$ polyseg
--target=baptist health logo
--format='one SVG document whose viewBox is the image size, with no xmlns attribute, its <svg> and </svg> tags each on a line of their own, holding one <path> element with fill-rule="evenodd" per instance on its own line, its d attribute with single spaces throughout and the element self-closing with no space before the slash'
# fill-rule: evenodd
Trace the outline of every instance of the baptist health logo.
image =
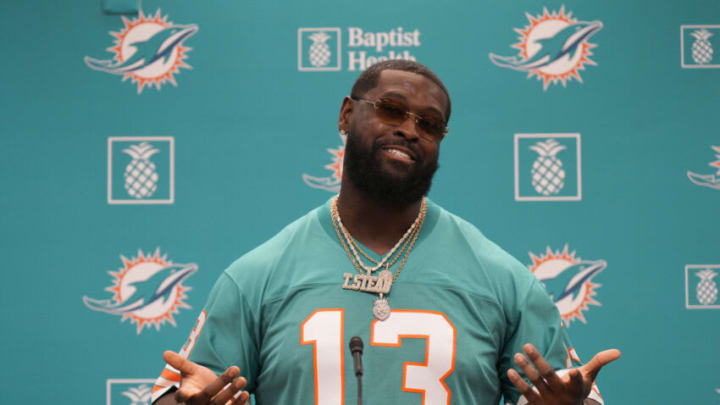
<svg viewBox="0 0 720 405">
<path fill-rule="evenodd" d="M 580 201 L 582 197 L 581 158 L 581 138 L 579 133 L 548 133 L 544 134 L 515 134 L 514 138 L 515 194 L 515 201 Z"/>
<path fill-rule="evenodd" d="M 720 265 L 686 265 L 685 270 L 685 275 L 686 309 L 720 309 L 720 302 L 718 299 L 718 280 L 720 280 Z"/>
<path fill-rule="evenodd" d="M 687 175 L 690 181 L 699 186 L 708 187 L 713 189 L 720 190 L 720 147 L 716 146 L 711 146 L 712 150 L 716 153 L 717 160 L 708 164 L 710 166 L 714 168 L 718 172 L 714 173 L 706 174 L 697 173 L 690 171 L 687 172 Z"/>
<path fill-rule="evenodd" d="M 178 313 L 180 308 L 191 308 L 185 303 L 186 293 L 192 289 L 183 285 L 184 281 L 198 270 L 198 266 L 194 263 L 183 264 L 171 262 L 157 247 L 154 253 L 144 253 L 139 249 L 136 257 L 127 258 L 121 254 L 122 267 L 115 271 L 108 272 L 113 279 L 110 286 L 104 289 L 112 294 L 109 299 L 95 299 L 84 295 L 83 302 L 89 309 L 121 316 L 121 321 L 128 319 L 138 327 L 136 331 L 139 335 L 144 328 L 154 326 L 157 330 L 166 322 L 176 326 L 173 314 Z"/>
<path fill-rule="evenodd" d="M 603 25 L 601 21 L 579 21 L 562 7 L 559 12 L 549 12 L 545 7 L 542 14 L 534 16 L 526 12 L 529 24 L 521 29 L 515 28 L 519 41 L 510 47 L 518 50 L 518 55 L 512 56 L 502 56 L 491 53 L 489 55 L 491 62 L 498 66 L 528 73 L 527 78 L 535 76 L 543 82 L 543 90 L 547 89 L 551 83 L 555 84 L 559 81 L 565 87 L 567 82 L 574 78 L 582 83 L 580 72 L 585 69 L 585 65 L 598 65 L 589 58 L 592 54 L 591 49 L 598 46 L 589 42 L 590 37 L 602 29 Z"/>
<path fill-rule="evenodd" d="M 681 67 L 686 69 L 701 68 L 720 68 L 720 55 L 716 54 L 716 51 L 720 45 L 720 25 L 681 25 Z"/>
<path fill-rule="evenodd" d="M 106 383 L 106 405 L 151 405 L 152 385 L 154 380 L 150 379 L 108 379 Z"/>
<path fill-rule="evenodd" d="M 594 278 L 607 267 L 607 262 L 603 260 L 583 260 L 576 256 L 575 251 L 570 252 L 567 243 L 562 250 L 553 250 L 548 246 L 545 253 L 539 255 L 529 252 L 532 263 L 529 268 L 534 275 L 544 284 L 550 297 L 557 307 L 565 323 L 568 327 L 571 321 L 578 319 L 583 323 L 587 323 L 583 313 L 589 310 L 591 305 L 601 306 L 599 302 L 592 297 L 597 295 L 596 291 L 601 285 L 593 282 Z"/>
<path fill-rule="evenodd" d="M 107 153 L 107 192 L 108 204 L 174 204 L 174 137 L 148 137 L 109 137 Z"/>
<path fill-rule="evenodd" d="M 419 29 L 407 30 L 402 27 L 393 28 L 389 31 L 373 32 L 367 32 L 358 27 L 348 27 L 346 35 L 347 39 L 347 71 L 361 71 L 378 62 L 394 59 L 416 60 L 408 48 L 416 48 L 421 46 Z M 298 28 L 298 71 L 339 71 L 343 69 L 342 54 L 342 30 L 338 27 L 325 27 L 321 28 Z"/>
<path fill-rule="evenodd" d="M 193 24 L 185 25 L 175 24 L 167 20 L 168 16 L 162 16 L 159 8 L 154 16 L 150 15 L 146 16 L 140 11 L 138 17 L 131 20 L 123 16 L 122 19 L 124 26 L 119 32 L 109 32 L 114 39 L 113 46 L 105 49 L 113 54 L 112 59 L 97 59 L 87 56 L 84 60 L 87 66 L 91 69 L 122 76 L 122 81 L 129 79 L 137 85 L 137 91 L 139 95 L 145 86 L 151 87 L 155 86 L 158 91 L 164 83 L 168 82 L 177 87 L 177 83 L 174 75 L 179 74 L 181 68 L 191 68 L 185 61 L 191 48 L 182 45 L 186 40 L 198 32 L 198 26 Z"/>
</svg>

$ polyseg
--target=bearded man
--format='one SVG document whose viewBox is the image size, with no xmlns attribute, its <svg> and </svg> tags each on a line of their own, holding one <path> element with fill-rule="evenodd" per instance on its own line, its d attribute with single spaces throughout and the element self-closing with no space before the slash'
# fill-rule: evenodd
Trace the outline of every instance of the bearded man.
<svg viewBox="0 0 720 405">
<path fill-rule="evenodd" d="M 528 269 L 482 235 L 475 227 L 425 198 L 438 165 L 439 147 L 446 134 L 452 105 L 444 84 L 427 67 L 412 61 L 391 61 L 375 64 L 360 75 L 340 110 L 338 128 L 347 138 L 340 194 L 294 222 L 270 240 L 237 260 L 220 276 L 181 353 L 165 352 L 166 367 L 155 386 L 153 398 L 156 404 L 244 404 L 253 392 L 256 405 L 295 404 L 339 405 L 353 402 L 358 392 L 348 340 L 355 335 L 365 341 L 364 402 L 371 404 L 498 404 L 502 397 L 507 403 L 567 405 L 603 403 L 592 383 L 601 367 L 620 356 L 616 349 L 600 352 L 588 363 L 581 366 L 562 326 L 560 315 L 541 284 Z"/>
</svg>

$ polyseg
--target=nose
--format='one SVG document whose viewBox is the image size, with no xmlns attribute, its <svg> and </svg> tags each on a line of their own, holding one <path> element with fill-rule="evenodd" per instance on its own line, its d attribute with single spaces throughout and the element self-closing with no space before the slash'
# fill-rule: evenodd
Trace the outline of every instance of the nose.
<svg viewBox="0 0 720 405">
<path fill-rule="evenodd" d="M 402 123 L 397 125 L 395 131 L 396 134 L 405 138 L 409 140 L 417 140 L 420 136 L 415 117 L 408 115 L 406 115 L 405 119 Z"/>
</svg>

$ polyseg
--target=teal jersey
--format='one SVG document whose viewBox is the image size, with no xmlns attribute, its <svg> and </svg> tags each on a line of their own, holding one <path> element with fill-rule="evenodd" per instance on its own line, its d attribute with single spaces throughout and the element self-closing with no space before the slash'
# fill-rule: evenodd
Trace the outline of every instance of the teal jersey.
<svg viewBox="0 0 720 405">
<path fill-rule="evenodd" d="M 286 227 L 272 239 L 237 260 L 220 276 L 194 329 L 181 354 L 219 373 L 236 364 L 248 381 L 246 389 L 254 394 L 256 405 L 295 404 L 340 405 L 356 402 L 357 384 L 348 343 L 351 337 L 360 336 L 364 343 L 363 400 L 369 404 L 498 404 L 502 398 L 515 404 L 520 396 L 505 374 L 514 364 L 512 357 L 527 343 L 532 343 L 557 370 L 571 365 L 575 356 L 561 322 L 561 317 L 541 284 L 527 268 L 481 234 L 474 226 L 428 201 L 426 220 L 413 248 L 387 299 L 393 311 L 386 321 L 375 320 L 372 310 L 376 294 L 343 289 L 344 274 L 356 272 L 333 227 L 328 202 Z M 177 371 L 168 366 L 156 383 L 154 400 L 180 379 Z"/>
</svg>

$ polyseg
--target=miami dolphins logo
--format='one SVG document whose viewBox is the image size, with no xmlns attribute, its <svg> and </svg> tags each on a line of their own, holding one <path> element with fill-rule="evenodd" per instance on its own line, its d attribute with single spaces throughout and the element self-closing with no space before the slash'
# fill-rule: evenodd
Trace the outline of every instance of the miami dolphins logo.
<svg viewBox="0 0 720 405">
<path fill-rule="evenodd" d="M 519 50 L 519 54 L 515 56 L 500 56 L 493 53 L 489 54 L 490 60 L 496 65 L 528 73 L 528 78 L 535 76 L 543 82 L 543 90 L 547 89 L 550 83 L 556 84 L 559 80 L 565 88 L 567 82 L 574 78 L 582 84 L 582 79 L 579 72 L 584 69 L 584 65 L 598 65 L 589 58 L 592 54 L 591 49 L 597 46 L 588 42 L 589 38 L 602 28 L 603 24 L 599 21 L 586 22 L 578 20 L 572 17 L 569 11 L 566 15 L 564 5 L 559 12 L 549 13 L 545 7 L 541 15 L 533 16 L 526 12 L 529 23 L 524 29 L 514 29 L 519 34 L 518 41 L 511 47 Z"/>
<path fill-rule="evenodd" d="M 332 162 L 323 167 L 332 172 L 330 176 L 324 177 L 315 177 L 307 174 L 303 174 L 303 179 L 308 186 L 329 191 L 336 193 L 339 192 L 341 182 L 346 139 L 346 135 L 340 134 L 342 144 L 336 149 L 328 148 L 327 150 L 332 156 Z"/>
<path fill-rule="evenodd" d="M 184 41 L 199 31 L 197 25 L 180 25 L 167 21 L 167 16 L 161 17 L 159 8 L 154 16 L 145 16 L 141 11 L 138 17 L 130 20 L 122 16 L 124 28 L 117 32 L 109 32 L 115 38 L 113 46 L 105 49 L 114 54 L 113 58 L 104 60 L 96 59 L 86 56 L 84 60 L 87 66 L 93 69 L 122 76 L 123 81 L 129 79 L 138 86 L 139 95 L 145 86 L 155 86 L 158 91 L 163 83 L 169 82 L 174 86 L 178 86 L 174 76 L 179 73 L 181 68 L 192 68 L 184 62 L 191 48 L 183 46 Z"/>
<path fill-rule="evenodd" d="M 128 319 L 137 326 L 138 335 L 146 327 L 154 326 L 158 330 L 163 323 L 168 322 L 176 326 L 173 314 L 178 313 L 180 308 L 191 308 L 183 301 L 187 297 L 185 293 L 191 289 L 182 284 L 184 280 L 197 271 L 198 267 L 195 263 L 185 264 L 174 264 L 168 260 L 166 254 L 161 256 L 159 248 L 152 254 L 145 254 L 139 249 L 138 256 L 128 259 L 121 255 L 123 267 L 116 271 L 108 271 L 113 278 L 112 285 L 104 289 L 112 294 L 111 299 L 95 299 L 84 296 L 83 301 L 87 307 L 93 310 L 121 316 L 121 321 Z"/>
<path fill-rule="evenodd" d="M 712 146 L 712 149 L 715 151 L 717 160 L 708 164 L 710 166 L 717 170 L 717 172 L 713 174 L 699 174 L 688 170 L 687 175 L 691 182 L 698 185 L 715 189 L 720 191 L 720 147 L 716 146 Z"/>
<path fill-rule="evenodd" d="M 582 312 L 589 310 L 589 305 L 602 305 L 592 297 L 597 295 L 596 290 L 602 285 L 592 282 L 593 278 L 607 267 L 605 260 L 587 261 L 575 256 L 575 252 L 570 252 L 566 244 L 562 250 L 553 251 L 548 245 L 546 253 L 539 256 L 529 252 L 532 263 L 529 267 L 533 273 L 545 286 L 549 295 L 557 307 L 566 325 L 569 326 L 570 322 L 578 318 L 583 324 L 587 322 Z"/>
</svg>

